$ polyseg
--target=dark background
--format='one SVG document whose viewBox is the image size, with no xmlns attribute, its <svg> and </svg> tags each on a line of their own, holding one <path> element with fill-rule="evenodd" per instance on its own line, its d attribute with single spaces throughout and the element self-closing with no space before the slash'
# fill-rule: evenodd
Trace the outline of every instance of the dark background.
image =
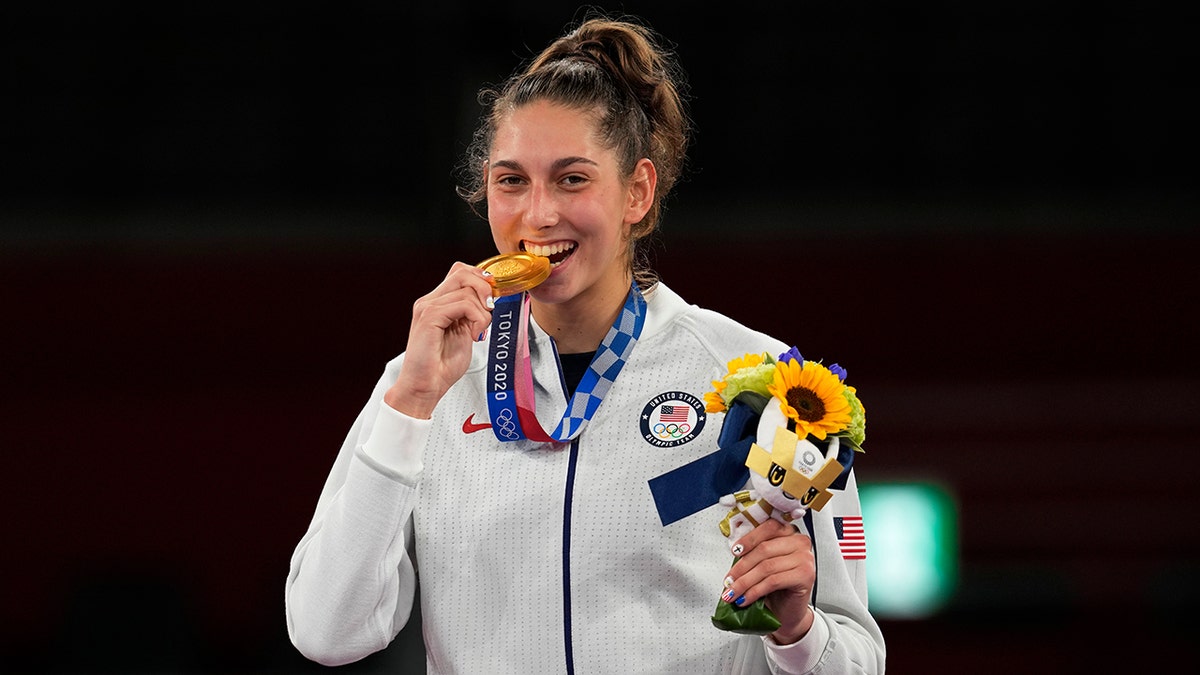
<svg viewBox="0 0 1200 675">
<path fill-rule="evenodd" d="M 817 3 L 717 5 L 666 1 L 608 6 L 641 15 L 674 42 L 691 82 L 696 135 L 689 175 L 668 203 L 656 264 L 664 280 L 687 298 L 800 346 L 803 354 L 845 364 L 870 414 L 867 454 L 858 461 L 860 482 L 923 479 L 948 485 L 959 505 L 960 580 L 950 605 L 928 620 L 884 621 L 891 673 L 1168 671 L 1193 653 L 1183 624 L 1200 595 L 1194 477 L 1199 464 L 1196 163 L 1193 49 L 1196 13 L 1148 3 Z M 17 672 L 316 672 L 286 641 L 283 581 L 337 448 L 387 360 L 403 349 L 411 301 L 434 285 L 453 260 L 478 261 L 492 252 L 486 226 L 454 196 L 455 169 L 475 123 L 475 90 L 500 79 L 561 31 L 575 13 L 559 3 L 200 3 L 94 4 L 7 3 L 3 18 L 3 184 L 0 188 L 0 384 L 6 538 L 0 623 L 5 669 Z M 346 671 L 404 668 L 399 645 Z"/>
</svg>

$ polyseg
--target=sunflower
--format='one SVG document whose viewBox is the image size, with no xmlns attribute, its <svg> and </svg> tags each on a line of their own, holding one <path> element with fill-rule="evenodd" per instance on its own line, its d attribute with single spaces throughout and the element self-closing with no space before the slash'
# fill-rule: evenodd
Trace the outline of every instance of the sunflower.
<svg viewBox="0 0 1200 675">
<path fill-rule="evenodd" d="M 779 401 L 782 412 L 796 423 L 795 433 L 802 438 L 810 434 L 823 441 L 827 434 L 835 434 L 846 429 L 851 423 L 851 406 L 844 394 L 845 387 L 836 374 L 823 365 L 814 361 L 807 361 L 802 364 L 797 360 L 777 362 L 775 370 L 773 383 L 767 387 L 770 392 Z"/>
</svg>

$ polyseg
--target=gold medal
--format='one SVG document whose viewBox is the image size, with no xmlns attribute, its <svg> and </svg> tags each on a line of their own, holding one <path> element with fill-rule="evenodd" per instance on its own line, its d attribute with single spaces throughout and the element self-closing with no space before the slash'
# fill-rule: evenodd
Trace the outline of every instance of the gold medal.
<svg viewBox="0 0 1200 675">
<path fill-rule="evenodd" d="M 548 258 L 523 252 L 496 255 L 476 265 L 478 268 L 492 274 L 493 292 L 497 297 L 510 295 L 523 292 L 533 288 L 545 280 L 550 274 L 551 270 Z"/>
</svg>

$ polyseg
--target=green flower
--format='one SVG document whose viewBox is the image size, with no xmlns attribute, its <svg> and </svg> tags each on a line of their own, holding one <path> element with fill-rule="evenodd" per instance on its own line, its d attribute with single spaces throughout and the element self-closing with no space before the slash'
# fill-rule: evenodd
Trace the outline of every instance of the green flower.
<svg viewBox="0 0 1200 675">
<path fill-rule="evenodd" d="M 767 396 L 767 385 L 773 382 L 776 363 L 772 360 L 757 365 L 743 368 L 725 378 L 725 387 L 722 393 L 724 399 L 731 404 L 742 392 L 749 391 Z"/>
<path fill-rule="evenodd" d="M 846 386 L 843 393 L 851 408 L 850 422 L 848 427 L 838 434 L 842 438 L 858 452 L 864 452 L 861 446 L 865 441 L 865 411 L 864 407 L 857 397 L 855 387 Z"/>
</svg>

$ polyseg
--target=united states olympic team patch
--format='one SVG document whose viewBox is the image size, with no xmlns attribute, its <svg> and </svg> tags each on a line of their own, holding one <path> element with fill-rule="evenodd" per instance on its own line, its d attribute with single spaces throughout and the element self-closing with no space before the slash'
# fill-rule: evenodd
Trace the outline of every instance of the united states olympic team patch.
<svg viewBox="0 0 1200 675">
<path fill-rule="evenodd" d="M 672 447 L 686 443 L 694 439 L 704 427 L 706 416 L 705 406 L 702 400 L 688 393 L 680 391 L 672 391 L 657 395 L 647 403 L 642 412 L 640 422 L 640 429 L 644 440 L 657 447 Z"/>
</svg>

